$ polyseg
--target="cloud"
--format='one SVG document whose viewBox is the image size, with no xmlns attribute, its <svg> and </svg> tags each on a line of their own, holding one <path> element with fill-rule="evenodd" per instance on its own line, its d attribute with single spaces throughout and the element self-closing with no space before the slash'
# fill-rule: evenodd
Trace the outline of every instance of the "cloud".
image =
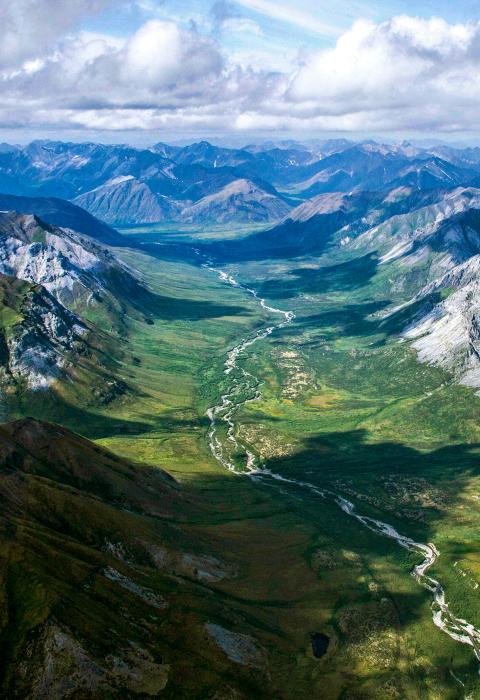
<svg viewBox="0 0 480 700">
<path fill-rule="evenodd" d="M 450 24 L 441 19 L 424 20 L 401 15 L 381 24 L 360 20 L 340 36 L 333 47 L 295 57 L 285 53 L 285 59 L 275 67 L 252 49 L 228 53 L 210 36 L 194 28 L 185 29 L 174 22 L 151 18 L 128 37 L 114 37 L 92 32 L 63 33 L 41 57 L 18 52 L 18 63 L 0 72 L 0 125 L 84 129 L 149 129 L 213 131 L 376 131 L 477 131 L 478 109 L 480 102 L 480 23 Z M 254 31 L 248 18 L 233 16 L 223 7 L 223 21 L 228 31 Z M 268 51 L 268 36 L 262 39 L 262 50 Z M 89 12 L 99 4 L 89 2 Z"/>
<path fill-rule="evenodd" d="M 60 35 L 74 27 L 79 20 L 86 15 L 97 13 L 109 4 L 112 0 L 70 0 L 66 2 L 55 0 L 13 0 L 0 3 L 0 24 L 2 31 L 0 46 L 0 68 L 12 67 L 28 59 L 34 59 L 49 53 Z"/>
<path fill-rule="evenodd" d="M 305 115 L 349 117 L 357 122 L 360 114 L 369 125 L 377 114 L 382 124 L 389 119 L 392 128 L 424 128 L 429 127 L 442 129 L 469 128 L 475 125 L 472 113 L 477 109 L 480 93 L 479 71 L 480 67 L 480 25 L 476 23 L 451 25 L 439 18 L 425 20 L 400 15 L 387 22 L 377 24 L 360 20 L 339 38 L 334 48 L 309 55 L 293 77 L 285 99 L 295 105 L 295 111 L 303 111 Z"/>
<path fill-rule="evenodd" d="M 227 32 L 243 34 L 247 34 L 251 36 L 264 36 L 263 32 L 260 26 L 255 22 L 249 18 L 241 17 L 236 18 L 229 18 L 222 23 L 222 31 Z"/>
<path fill-rule="evenodd" d="M 339 32 L 338 26 L 322 21 L 314 14 L 306 12 L 290 2 L 285 3 L 284 0 L 237 0 L 238 4 L 244 7 L 270 18 L 296 26 L 311 34 L 325 35 L 330 36 L 337 36 Z"/>
<path fill-rule="evenodd" d="M 235 5 L 227 0 L 216 0 L 212 5 L 210 13 L 216 25 L 220 25 L 229 20 L 239 17 L 239 12 Z"/>
</svg>

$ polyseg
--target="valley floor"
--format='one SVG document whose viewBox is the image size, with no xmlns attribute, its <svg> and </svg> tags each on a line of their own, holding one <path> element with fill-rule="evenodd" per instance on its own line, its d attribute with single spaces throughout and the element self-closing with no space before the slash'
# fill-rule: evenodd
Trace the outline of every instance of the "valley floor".
<svg viewBox="0 0 480 700">
<path fill-rule="evenodd" d="M 478 663 L 470 646 L 456 642 L 432 624 L 431 596 L 408 575 L 420 558 L 361 526 L 332 503 L 298 489 L 256 482 L 221 469 L 208 450 L 208 410 L 229 385 L 223 366 L 227 352 L 243 338 L 272 322 L 272 315 L 241 289 L 229 286 L 179 246 L 158 246 L 158 254 L 119 249 L 120 257 L 142 272 L 157 298 L 154 324 L 130 318 L 124 357 L 117 373 L 132 390 L 106 407 L 78 406 L 67 392 L 60 403 L 30 405 L 27 413 L 60 423 L 135 462 L 165 468 L 202 507 L 182 515 L 182 523 L 192 542 L 201 541 L 210 554 L 234 567 L 237 574 L 183 588 L 179 581 L 175 595 L 179 618 L 190 625 L 169 648 L 170 679 L 162 696 L 169 698 L 367 698 L 480 698 Z M 417 362 L 414 352 L 394 336 L 395 329 L 379 324 L 374 314 L 386 304 L 381 288 L 363 269 L 332 266 L 332 260 L 312 257 L 294 260 L 247 261 L 224 268 L 255 289 L 275 307 L 295 311 L 296 321 L 248 348 L 241 365 L 261 379 L 261 400 L 247 403 L 235 414 L 236 434 L 265 467 L 291 479 L 305 479 L 321 488 L 332 488 L 354 502 L 362 513 L 386 520 L 403 533 L 421 542 L 434 542 L 441 554 L 431 574 L 443 582 L 448 602 L 457 615 L 480 627 L 480 556 L 478 549 L 480 482 L 480 401 L 471 390 L 454 384 L 448 374 Z M 219 645 L 215 672 L 202 658 L 204 624 L 213 624 L 255 640 L 259 662 L 235 661 Z M 325 656 L 314 658 L 310 635 L 318 633 L 330 638 Z M 194 234 L 186 242 L 196 247 Z"/>
</svg>

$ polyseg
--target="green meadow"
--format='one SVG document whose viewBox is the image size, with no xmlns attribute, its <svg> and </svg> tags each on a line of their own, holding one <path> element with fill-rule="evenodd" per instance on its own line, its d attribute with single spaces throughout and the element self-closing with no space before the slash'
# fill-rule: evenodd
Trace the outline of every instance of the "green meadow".
<svg viewBox="0 0 480 700">
<path fill-rule="evenodd" d="M 209 454 L 206 409 L 216 403 L 229 382 L 222 371 L 226 352 L 248 334 L 276 319 L 243 290 L 226 285 L 175 242 L 192 245 L 245 235 L 245 230 L 185 231 L 136 227 L 125 232 L 135 241 L 165 243 L 155 250 L 118 249 L 118 256 L 140 272 L 156 299 L 148 319 L 134 313 L 123 318 L 124 333 L 109 337 L 101 348 L 109 357 L 109 368 L 129 389 L 106 405 L 87 399 L 89 376 L 85 374 L 83 391 L 65 386 L 54 400 L 31 402 L 28 413 L 59 422 L 136 463 L 165 468 L 201 506 L 182 515 L 194 539 L 199 533 L 216 556 L 237 562 L 238 577 L 205 585 L 201 596 L 178 593 L 178 605 L 193 620 L 215 619 L 227 627 L 253 635 L 269 654 L 268 682 L 262 680 L 265 697 L 379 698 L 480 698 L 479 668 L 471 647 L 454 641 L 432 624 L 431 596 L 408 575 L 419 558 L 363 527 L 331 502 L 293 486 L 257 482 L 225 472 Z M 480 528 L 480 398 L 442 371 L 417 363 L 415 353 L 397 337 L 399 329 L 377 314 L 390 303 L 384 278 L 368 258 L 340 262 L 326 257 L 289 260 L 244 261 L 225 268 L 256 289 L 275 307 L 295 311 L 296 321 L 249 348 L 240 362 L 261 381 L 261 400 L 245 404 L 235 416 L 237 437 L 254 451 L 266 469 L 336 491 L 353 501 L 360 512 L 382 519 L 420 542 L 434 542 L 442 554 L 431 573 L 443 583 L 453 613 L 480 626 L 478 533 Z M 316 660 L 310 649 L 310 633 L 327 634 L 331 640 L 325 657 Z M 247 696 L 257 680 L 241 676 Z"/>
</svg>

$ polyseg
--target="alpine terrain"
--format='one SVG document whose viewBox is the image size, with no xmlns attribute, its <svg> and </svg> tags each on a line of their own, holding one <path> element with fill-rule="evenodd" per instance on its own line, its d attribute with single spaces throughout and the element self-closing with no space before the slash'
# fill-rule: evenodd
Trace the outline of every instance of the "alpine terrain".
<svg viewBox="0 0 480 700">
<path fill-rule="evenodd" d="M 480 698 L 480 547 L 480 159 L 476 148 L 332 139 L 257 143 L 231 149 L 205 142 L 144 147 L 40 140 L 0 148 L 0 501 L 0 593 L 0 696 L 30 700 L 115 698 L 209 700 L 321 698 L 327 700 Z"/>
</svg>

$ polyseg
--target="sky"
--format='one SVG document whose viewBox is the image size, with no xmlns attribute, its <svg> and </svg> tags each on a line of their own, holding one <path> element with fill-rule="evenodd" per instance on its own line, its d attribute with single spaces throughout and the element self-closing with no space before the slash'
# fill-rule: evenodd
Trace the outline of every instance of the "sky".
<svg viewBox="0 0 480 700">
<path fill-rule="evenodd" d="M 22 143 L 38 138 L 50 138 L 146 144 L 161 140 L 176 142 L 201 138 L 234 143 L 271 138 L 310 138 L 327 136 L 373 137 L 391 140 L 440 138 L 446 141 L 480 142 L 480 3 L 467 0 L 419 0 L 415 2 L 389 0 L 183 0 L 0 0 L 0 140 Z"/>
</svg>

